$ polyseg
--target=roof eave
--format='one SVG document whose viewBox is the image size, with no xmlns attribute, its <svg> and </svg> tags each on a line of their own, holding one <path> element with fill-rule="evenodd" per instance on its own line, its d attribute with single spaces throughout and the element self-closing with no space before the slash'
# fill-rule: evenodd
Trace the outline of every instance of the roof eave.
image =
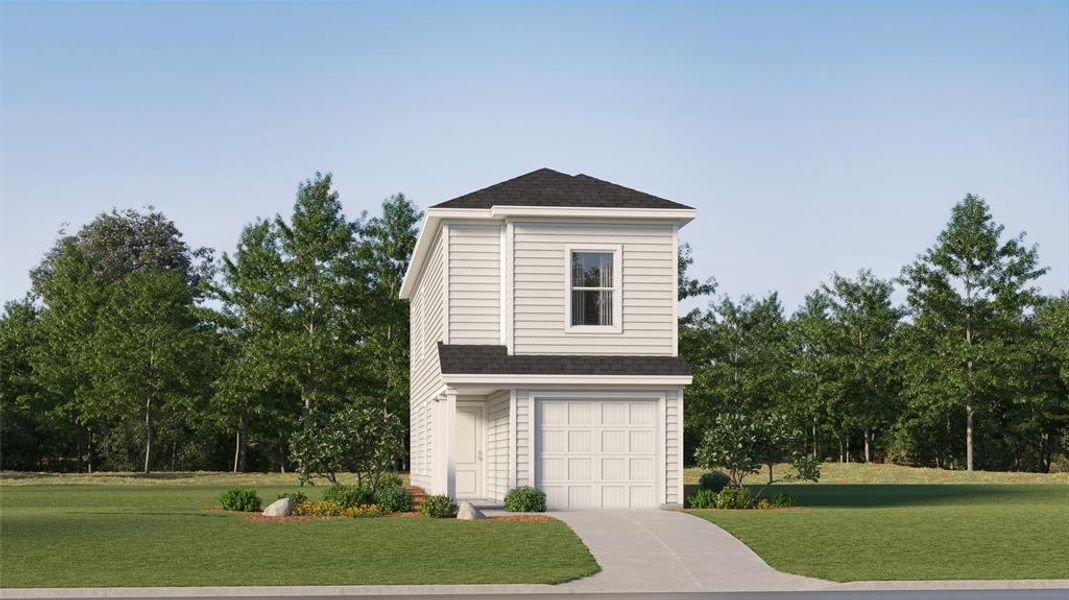
<svg viewBox="0 0 1069 600">
<path fill-rule="evenodd" d="M 549 375 L 485 374 L 451 374 L 442 374 L 443 382 L 447 385 L 566 385 L 662 385 L 669 386 L 690 385 L 694 379 L 689 375 Z"/>
</svg>

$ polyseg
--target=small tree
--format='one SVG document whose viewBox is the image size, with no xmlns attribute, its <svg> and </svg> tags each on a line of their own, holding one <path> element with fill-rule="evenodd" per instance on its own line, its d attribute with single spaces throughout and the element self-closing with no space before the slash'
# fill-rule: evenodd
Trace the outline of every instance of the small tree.
<svg viewBox="0 0 1069 600">
<path fill-rule="evenodd" d="M 384 414 L 380 406 L 362 406 L 349 406 L 333 412 L 313 406 L 302 419 L 301 426 L 291 439 L 291 455 L 297 467 L 301 484 L 309 483 L 316 477 L 322 477 L 333 483 L 337 483 L 337 474 L 346 470 L 355 471 L 359 485 L 376 489 L 404 449 L 403 442 L 404 426 L 395 414 Z"/>
<path fill-rule="evenodd" d="M 762 416 L 751 417 L 739 412 L 730 412 L 718 415 L 696 450 L 695 457 L 698 465 L 710 471 L 717 470 L 727 473 L 734 488 L 742 488 L 745 476 L 760 472 L 762 467 L 768 467 L 768 481 L 753 497 L 753 503 L 758 500 L 770 485 L 779 481 L 803 480 L 808 481 L 818 481 L 820 476 L 820 462 L 804 451 L 805 438 L 803 432 L 791 424 L 784 416 L 773 413 Z M 774 478 L 773 465 L 784 461 L 790 463 L 794 470 L 779 479 Z"/>
</svg>

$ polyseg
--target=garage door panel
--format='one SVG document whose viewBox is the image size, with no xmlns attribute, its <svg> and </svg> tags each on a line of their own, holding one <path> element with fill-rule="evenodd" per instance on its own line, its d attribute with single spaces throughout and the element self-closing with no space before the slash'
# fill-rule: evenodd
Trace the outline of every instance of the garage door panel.
<svg viewBox="0 0 1069 600">
<path fill-rule="evenodd" d="M 601 425 L 626 425 L 628 420 L 628 407 L 626 402 L 610 401 L 603 401 L 601 405 Z"/>
<path fill-rule="evenodd" d="M 568 506 L 576 508 L 590 508 L 594 507 L 592 500 L 592 486 L 569 486 L 568 491 Z"/>
<path fill-rule="evenodd" d="M 654 461 L 652 457 L 650 458 L 633 458 L 629 459 L 629 480 L 634 481 L 651 481 L 655 478 Z"/>
<path fill-rule="evenodd" d="M 657 450 L 659 403 L 653 399 L 609 399 L 602 400 L 570 399 L 539 400 L 536 409 L 536 485 L 546 492 L 548 506 L 555 509 L 608 508 L 652 508 L 657 506 L 656 496 L 659 454 Z"/>
<path fill-rule="evenodd" d="M 580 430 L 572 430 L 568 432 L 568 451 L 571 453 L 587 453 L 591 452 L 591 440 L 593 432 L 589 430 L 578 429 Z"/>
<path fill-rule="evenodd" d="M 654 441 L 655 437 L 653 430 L 634 430 L 629 432 L 629 441 L 630 439 L 629 450 L 632 453 L 651 453 L 655 451 L 655 445 Z"/>
<path fill-rule="evenodd" d="M 601 451 L 605 453 L 614 453 L 627 452 L 627 432 L 620 430 L 603 430 L 601 434 L 602 443 L 601 447 Z"/>
<path fill-rule="evenodd" d="M 651 485 L 647 486 L 630 486 L 630 507 L 647 507 L 655 505 L 655 499 L 654 486 Z"/>
<path fill-rule="evenodd" d="M 593 479 L 592 466 L 592 458 L 568 458 L 568 481 L 589 482 Z"/>
<path fill-rule="evenodd" d="M 628 470 L 627 459 L 622 457 L 614 458 L 601 458 L 602 476 L 602 481 L 626 481 L 628 478 Z"/>
<path fill-rule="evenodd" d="M 620 485 L 603 485 L 601 489 L 602 491 L 602 499 L 601 506 L 604 508 L 629 508 L 629 496 L 627 487 Z"/>
<path fill-rule="evenodd" d="M 543 473 L 542 477 L 544 481 L 566 481 L 568 478 L 568 466 L 564 458 L 543 458 L 541 465 L 543 469 Z"/>
<path fill-rule="evenodd" d="M 573 401 L 568 403 L 568 425 L 591 425 L 592 407 L 591 402 L 579 402 Z"/>
<path fill-rule="evenodd" d="M 630 402 L 630 425 L 637 426 L 655 426 L 655 418 L 654 403 L 650 402 Z"/>
</svg>

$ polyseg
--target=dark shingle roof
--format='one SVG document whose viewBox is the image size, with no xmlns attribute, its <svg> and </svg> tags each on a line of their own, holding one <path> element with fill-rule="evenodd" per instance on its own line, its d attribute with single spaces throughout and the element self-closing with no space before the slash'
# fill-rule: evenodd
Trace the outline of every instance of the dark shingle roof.
<svg viewBox="0 0 1069 600">
<path fill-rule="evenodd" d="M 572 176 L 547 168 L 543 168 L 436 205 L 431 208 L 456 208 L 487 209 L 496 206 L 611 208 L 645 208 L 686 209 L 690 207 L 629 188 L 581 174 Z"/>
<path fill-rule="evenodd" d="M 488 375 L 639 375 L 662 376 L 690 376 L 690 368 L 682 358 L 670 356 L 588 355 L 508 355 L 506 346 L 490 345 L 447 345 L 439 342 L 438 347 L 442 374 Z"/>
</svg>

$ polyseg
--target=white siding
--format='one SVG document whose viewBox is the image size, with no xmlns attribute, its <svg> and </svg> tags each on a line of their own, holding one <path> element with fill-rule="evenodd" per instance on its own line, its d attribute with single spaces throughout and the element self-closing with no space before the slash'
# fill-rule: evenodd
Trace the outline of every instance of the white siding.
<svg viewBox="0 0 1069 600">
<path fill-rule="evenodd" d="M 681 488 L 682 490 L 683 448 L 681 436 L 682 390 L 677 390 L 666 393 L 665 420 L 665 447 L 664 451 L 665 463 L 665 502 L 671 504 L 682 503 Z"/>
<path fill-rule="evenodd" d="M 440 236 L 435 242 L 427 258 L 427 264 L 411 298 L 410 311 L 410 431 L 411 440 L 410 467 L 412 485 L 428 488 L 432 485 L 431 475 L 434 463 L 435 418 L 434 399 L 442 384 L 437 344 L 443 338 L 445 322 L 444 317 L 444 248 L 443 241 Z"/>
<path fill-rule="evenodd" d="M 448 225 L 449 237 L 449 344 L 490 344 L 495 345 L 500 343 L 500 266 L 501 226 L 497 224 L 486 225 L 452 223 Z"/>
<path fill-rule="evenodd" d="M 510 396 L 507 391 L 490 397 L 487 406 L 487 447 L 486 492 L 490 499 L 503 500 L 508 490 L 509 472 L 509 412 Z"/>
<path fill-rule="evenodd" d="M 531 401 L 529 393 L 525 391 L 517 391 L 516 416 L 516 486 L 533 485 L 533 472 L 531 464 L 531 455 L 533 451 L 532 440 L 532 420 Z"/>
<path fill-rule="evenodd" d="M 514 225 L 513 274 L 514 299 L 513 350 L 515 354 L 620 354 L 671 355 L 675 354 L 676 251 L 673 226 L 664 224 L 556 223 L 537 223 L 519 222 Z M 622 332 L 601 334 L 565 332 L 565 299 L 567 276 L 565 265 L 565 245 L 580 246 L 585 245 L 622 244 Z"/>
</svg>

